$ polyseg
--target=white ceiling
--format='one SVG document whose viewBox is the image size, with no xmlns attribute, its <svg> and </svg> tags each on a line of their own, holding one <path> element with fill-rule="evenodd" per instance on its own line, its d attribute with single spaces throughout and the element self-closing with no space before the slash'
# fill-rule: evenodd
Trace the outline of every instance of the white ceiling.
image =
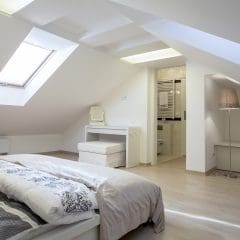
<svg viewBox="0 0 240 240">
<path fill-rule="evenodd" d="M 240 43 L 240 37 L 239 28 L 240 16 L 239 12 L 240 6 L 240 0 L 203 0 L 199 1 L 187 0 L 121 0 L 109 0 L 112 2 L 133 8 L 159 17 L 165 19 L 175 21 L 212 34 L 227 39 Z"/>
<path fill-rule="evenodd" d="M 28 34 L 32 27 L 31 24 L 25 23 L 24 23 L 13 18 L 9 18 L 0 14 L 0 29 L 8 29 L 8 31 L 4 31 L 4 34 L 1 34 L 0 42 L 1 42 L 0 66 L 0 71 L 8 61 L 10 57 L 11 57 L 18 47 Z"/>
<path fill-rule="evenodd" d="M 208 65 L 235 77 L 240 77 L 240 70 L 239 65 L 211 53 L 204 48 L 198 49 L 188 42 L 184 42 L 180 37 L 174 36 L 168 31 L 161 31 L 160 25 L 151 28 L 153 22 L 162 21 L 177 22 L 214 35 L 239 43 L 240 39 L 239 27 L 240 17 L 239 13 L 240 1 L 234 0 L 207 0 L 197 1 L 187 0 L 89 0 L 36 0 L 7 20 L 0 15 L 0 25 L 2 29 L 9 29 L 0 40 L 1 56 L 0 61 L 5 63 L 19 43 L 34 26 L 38 27 L 79 43 L 79 47 L 74 53 L 55 73 L 24 107 L 18 107 L 0 106 L 1 123 L 0 128 L 0 134 L 8 134 L 59 133 L 76 120 L 85 109 L 91 104 L 98 102 L 124 80 L 128 79 L 137 71 L 137 67 L 119 62 L 120 57 L 171 47 L 182 53 L 185 56 L 148 63 L 143 66 L 158 67 L 168 67 L 185 63 L 185 58 Z"/>
<path fill-rule="evenodd" d="M 45 29 L 56 33 L 89 46 L 116 56 L 124 56 L 124 54 L 136 54 L 142 51 L 154 50 L 168 47 L 161 40 L 144 30 L 141 26 L 158 19 L 159 17 L 120 5 L 114 4 L 106 0 L 61 0 L 61 4 L 59 0 L 35 0 L 35 1 L 14 15 L 16 17 L 26 21 Z M 125 51 L 131 49 L 131 51 Z"/>
</svg>

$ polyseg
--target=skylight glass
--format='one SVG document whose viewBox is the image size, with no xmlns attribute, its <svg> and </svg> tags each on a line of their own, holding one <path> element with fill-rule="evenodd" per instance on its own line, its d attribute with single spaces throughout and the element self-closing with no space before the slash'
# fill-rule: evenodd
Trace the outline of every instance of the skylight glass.
<svg viewBox="0 0 240 240">
<path fill-rule="evenodd" d="M 24 87 L 26 84 L 34 75 L 47 60 L 54 51 L 47 49 L 25 42 L 23 42 L 18 48 L 5 66 L 0 73 L 0 84 L 5 85 L 9 85 L 21 87 Z"/>
<path fill-rule="evenodd" d="M 0 11 L 1 11 L 10 15 L 15 13 L 16 12 L 20 10 L 31 3 L 32 2 L 35 0 L 0 0 Z"/>
<path fill-rule="evenodd" d="M 130 56 L 121 58 L 121 60 L 126 61 L 133 64 L 146 62 L 169 58 L 181 56 L 181 53 L 180 53 L 175 50 L 171 48 L 165 48 L 167 49 L 162 49 L 154 51 L 144 53 Z"/>
</svg>

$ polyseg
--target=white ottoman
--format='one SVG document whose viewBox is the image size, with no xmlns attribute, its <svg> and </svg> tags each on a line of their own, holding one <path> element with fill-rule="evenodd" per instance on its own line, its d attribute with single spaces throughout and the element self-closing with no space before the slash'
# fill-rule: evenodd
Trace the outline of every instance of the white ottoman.
<svg viewBox="0 0 240 240">
<path fill-rule="evenodd" d="M 124 143 L 112 142 L 92 141 L 88 141 L 90 142 L 83 142 L 78 144 L 79 156 L 79 161 L 98 165 L 112 167 L 116 167 L 125 166 L 126 164 L 126 156 L 125 145 Z"/>
</svg>

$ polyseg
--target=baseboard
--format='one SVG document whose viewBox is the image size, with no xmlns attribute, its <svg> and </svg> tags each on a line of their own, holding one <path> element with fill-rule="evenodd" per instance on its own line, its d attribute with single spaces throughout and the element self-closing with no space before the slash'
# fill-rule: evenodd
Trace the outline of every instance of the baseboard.
<svg viewBox="0 0 240 240">
<path fill-rule="evenodd" d="M 141 163 L 141 161 L 139 165 L 142 166 L 149 167 L 147 166 L 152 166 L 152 164 L 150 163 Z"/>
<path fill-rule="evenodd" d="M 216 167 L 214 167 L 210 169 L 206 172 L 201 172 L 190 170 L 184 170 L 188 173 L 195 174 L 205 176 L 209 176 L 212 172 L 216 170 Z"/>
<path fill-rule="evenodd" d="M 42 155 L 49 154 L 55 154 L 64 153 L 62 154 L 67 153 L 65 154 L 69 153 L 74 154 L 78 154 L 75 152 L 68 151 L 62 150 L 55 150 L 55 151 L 41 152 L 36 154 L 44 154 Z"/>
<path fill-rule="evenodd" d="M 201 172 L 192 170 L 185 170 L 187 173 L 197 175 L 205 176 L 205 172 Z"/>
<path fill-rule="evenodd" d="M 216 170 L 216 167 L 214 167 L 210 169 L 206 172 L 205 173 L 206 176 L 209 176 L 212 172 Z"/>
</svg>

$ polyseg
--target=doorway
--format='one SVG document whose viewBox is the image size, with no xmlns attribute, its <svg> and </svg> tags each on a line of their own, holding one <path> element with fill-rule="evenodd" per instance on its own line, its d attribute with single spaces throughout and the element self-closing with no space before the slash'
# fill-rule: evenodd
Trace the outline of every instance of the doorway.
<svg viewBox="0 0 240 240">
<path fill-rule="evenodd" d="M 164 68 L 158 69 L 156 73 L 157 102 L 157 135 L 157 155 L 158 163 L 164 163 L 170 161 L 175 161 L 179 159 L 183 163 L 185 169 L 186 143 L 186 93 L 185 89 L 186 83 L 186 70 L 185 66 L 176 66 L 178 67 Z"/>
</svg>

